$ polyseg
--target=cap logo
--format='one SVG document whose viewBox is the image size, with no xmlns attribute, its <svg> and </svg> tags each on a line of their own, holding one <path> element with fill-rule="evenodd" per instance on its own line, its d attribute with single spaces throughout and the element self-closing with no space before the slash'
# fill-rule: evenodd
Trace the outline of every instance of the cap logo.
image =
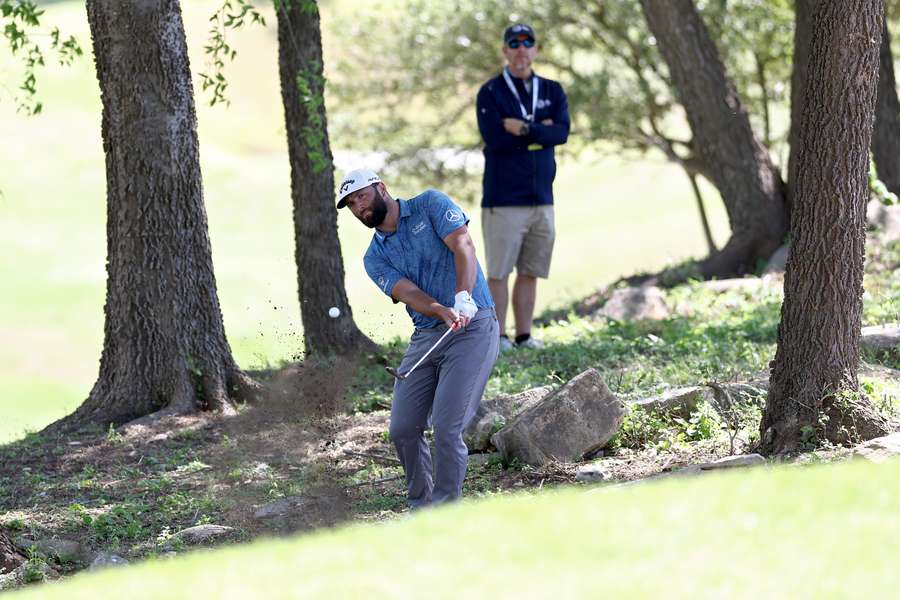
<svg viewBox="0 0 900 600">
<path fill-rule="evenodd" d="M 342 194 L 356 181 L 353 179 L 348 179 L 343 182 L 340 187 L 340 193 Z"/>
</svg>

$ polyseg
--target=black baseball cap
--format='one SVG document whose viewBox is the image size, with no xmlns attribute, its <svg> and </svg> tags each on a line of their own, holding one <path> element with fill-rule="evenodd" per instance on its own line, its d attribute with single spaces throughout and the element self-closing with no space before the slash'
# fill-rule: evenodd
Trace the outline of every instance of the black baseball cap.
<svg viewBox="0 0 900 600">
<path fill-rule="evenodd" d="M 518 23 L 510 26 L 504 31 L 503 40 L 504 44 L 508 44 L 512 40 L 524 38 L 535 41 L 535 35 L 532 27 L 526 24 Z"/>
</svg>

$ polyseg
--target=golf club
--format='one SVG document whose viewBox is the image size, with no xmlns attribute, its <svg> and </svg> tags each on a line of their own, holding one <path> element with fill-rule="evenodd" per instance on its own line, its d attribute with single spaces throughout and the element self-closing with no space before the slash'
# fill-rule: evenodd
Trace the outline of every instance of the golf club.
<svg viewBox="0 0 900 600">
<path fill-rule="evenodd" d="M 448 328 L 446 332 L 440 337 L 406 373 L 400 373 L 398 369 L 390 366 L 385 367 L 386 371 L 399 380 L 402 380 L 408 377 L 424 360 L 455 328 Z"/>
</svg>

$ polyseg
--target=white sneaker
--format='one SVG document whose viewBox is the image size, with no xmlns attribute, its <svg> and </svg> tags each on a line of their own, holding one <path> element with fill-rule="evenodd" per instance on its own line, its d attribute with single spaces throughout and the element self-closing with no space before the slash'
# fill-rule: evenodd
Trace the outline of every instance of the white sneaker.
<svg viewBox="0 0 900 600">
<path fill-rule="evenodd" d="M 499 348 L 500 352 L 507 352 L 515 349 L 515 345 L 509 338 L 505 336 L 500 336 Z"/>
<path fill-rule="evenodd" d="M 515 345 L 519 347 L 531 349 L 542 349 L 545 347 L 544 343 L 540 340 L 533 337 L 530 337 L 525 340 Z"/>
</svg>

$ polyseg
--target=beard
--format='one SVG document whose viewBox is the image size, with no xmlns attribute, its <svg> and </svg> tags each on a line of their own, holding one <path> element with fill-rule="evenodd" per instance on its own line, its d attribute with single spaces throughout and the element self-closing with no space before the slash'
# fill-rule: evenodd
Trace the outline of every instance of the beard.
<svg viewBox="0 0 900 600">
<path fill-rule="evenodd" d="M 373 200 L 372 200 L 369 214 L 359 218 L 367 227 L 374 228 L 382 224 L 386 217 L 388 210 L 386 202 L 379 190 L 375 186 Z"/>
</svg>

